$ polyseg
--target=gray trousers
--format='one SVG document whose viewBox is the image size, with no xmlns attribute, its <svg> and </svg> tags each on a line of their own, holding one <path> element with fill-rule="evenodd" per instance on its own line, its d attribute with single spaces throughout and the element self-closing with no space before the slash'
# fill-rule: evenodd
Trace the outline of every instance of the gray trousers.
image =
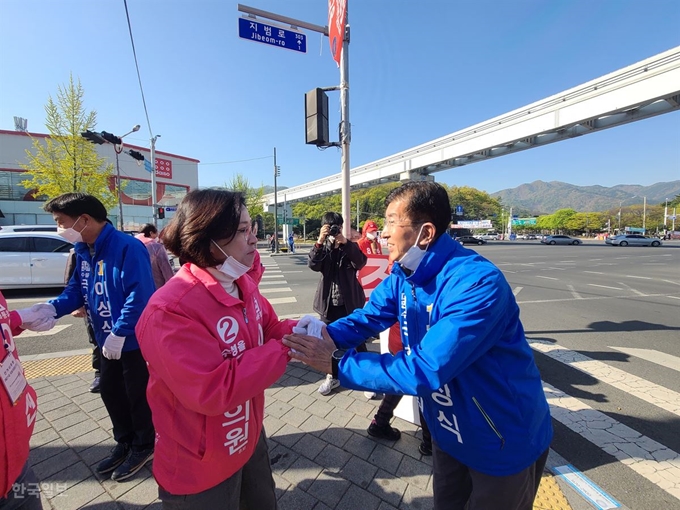
<svg viewBox="0 0 680 510">
<path fill-rule="evenodd" d="M 548 449 L 530 466 L 517 474 L 506 476 L 490 476 L 471 469 L 456 460 L 433 443 L 433 486 L 435 510 L 532 510 L 534 501 L 548 455 Z"/>
<path fill-rule="evenodd" d="M 198 494 L 186 495 L 174 495 L 159 487 L 159 497 L 162 502 L 162 510 L 277 510 L 277 504 L 266 436 L 263 428 L 260 438 L 252 456 L 242 468 L 229 478 L 217 485 Z"/>
</svg>

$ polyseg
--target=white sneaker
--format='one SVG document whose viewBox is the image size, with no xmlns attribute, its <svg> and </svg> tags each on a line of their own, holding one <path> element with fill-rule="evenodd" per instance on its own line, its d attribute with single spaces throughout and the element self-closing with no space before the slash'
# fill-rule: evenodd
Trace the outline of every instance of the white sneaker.
<svg viewBox="0 0 680 510">
<path fill-rule="evenodd" d="M 364 394 L 365 397 L 370 400 L 373 399 L 382 399 L 384 395 L 385 394 L 369 391 L 365 391 Z"/>
<path fill-rule="evenodd" d="M 325 396 L 330 394 L 332 390 L 340 386 L 339 379 L 333 379 L 331 374 L 328 374 L 325 379 L 320 386 L 318 390 L 319 393 Z"/>
</svg>

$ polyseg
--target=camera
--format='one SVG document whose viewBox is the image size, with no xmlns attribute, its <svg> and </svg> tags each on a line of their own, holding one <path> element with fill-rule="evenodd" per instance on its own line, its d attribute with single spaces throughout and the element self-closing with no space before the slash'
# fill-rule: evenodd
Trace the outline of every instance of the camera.
<svg viewBox="0 0 680 510">
<path fill-rule="evenodd" d="M 329 235 L 335 237 L 341 232 L 341 227 L 338 225 L 334 224 L 330 226 Z"/>
</svg>

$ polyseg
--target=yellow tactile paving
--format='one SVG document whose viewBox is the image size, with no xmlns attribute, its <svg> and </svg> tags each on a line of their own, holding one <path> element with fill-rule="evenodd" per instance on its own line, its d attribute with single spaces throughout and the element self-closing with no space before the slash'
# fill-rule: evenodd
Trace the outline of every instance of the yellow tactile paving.
<svg viewBox="0 0 680 510">
<path fill-rule="evenodd" d="M 552 474 L 546 471 L 545 471 L 542 477 L 533 507 L 534 510 L 571 510 L 571 507 Z"/>
<path fill-rule="evenodd" d="M 25 370 L 26 378 L 31 379 L 42 377 L 72 374 L 93 371 L 92 366 L 92 356 L 88 354 L 82 355 L 31 361 L 23 361 L 22 364 Z"/>
</svg>

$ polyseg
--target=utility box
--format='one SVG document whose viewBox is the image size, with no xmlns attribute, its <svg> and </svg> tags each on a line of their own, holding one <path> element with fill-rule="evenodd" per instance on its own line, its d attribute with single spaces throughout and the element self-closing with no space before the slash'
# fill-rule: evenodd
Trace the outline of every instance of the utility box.
<svg viewBox="0 0 680 510">
<path fill-rule="evenodd" d="M 310 144 L 318 146 L 329 146 L 329 140 L 328 101 L 328 95 L 320 88 L 315 88 L 305 94 L 306 144 Z"/>
</svg>

